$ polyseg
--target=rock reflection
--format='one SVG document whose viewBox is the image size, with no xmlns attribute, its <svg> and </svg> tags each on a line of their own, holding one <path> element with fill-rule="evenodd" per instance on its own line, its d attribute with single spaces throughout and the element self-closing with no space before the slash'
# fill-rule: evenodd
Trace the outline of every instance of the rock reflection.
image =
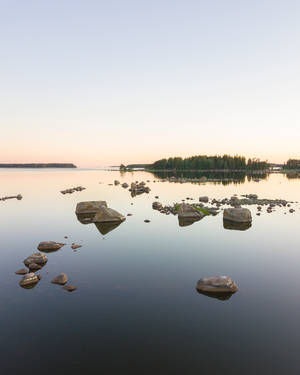
<svg viewBox="0 0 300 375">
<path fill-rule="evenodd" d="M 251 222 L 244 222 L 242 223 L 230 221 L 225 219 L 224 221 L 223 219 L 223 225 L 224 229 L 235 230 L 244 231 L 248 229 L 252 226 Z"/>
<path fill-rule="evenodd" d="M 209 297 L 224 301 L 229 300 L 234 293 L 226 292 L 222 293 L 218 292 L 219 293 L 213 292 L 209 292 L 201 291 L 197 289 L 196 289 L 198 293 Z"/>
<path fill-rule="evenodd" d="M 179 226 L 183 227 L 192 225 L 192 224 L 201 220 L 203 218 L 201 217 L 197 218 L 178 218 L 178 220 Z"/>
<path fill-rule="evenodd" d="M 96 228 L 97 228 L 102 235 L 104 235 L 110 232 L 118 227 L 121 223 L 122 222 L 108 222 L 104 223 L 95 223 Z"/>
</svg>

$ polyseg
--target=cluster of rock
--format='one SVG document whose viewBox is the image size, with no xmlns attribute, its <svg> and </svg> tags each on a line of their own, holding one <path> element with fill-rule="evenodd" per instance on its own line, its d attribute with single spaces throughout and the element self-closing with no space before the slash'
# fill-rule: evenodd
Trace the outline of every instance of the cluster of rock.
<svg viewBox="0 0 300 375">
<path fill-rule="evenodd" d="M 79 202 L 76 207 L 76 211 L 75 212 L 78 219 L 82 224 L 87 224 L 94 223 L 101 234 L 105 234 L 116 228 L 118 226 L 127 219 L 121 214 L 113 209 L 108 207 L 106 201 L 88 201 L 84 202 Z"/>
<path fill-rule="evenodd" d="M 131 185 L 129 191 L 131 192 L 131 196 L 133 197 L 137 195 L 143 194 L 144 193 L 149 193 L 151 189 L 148 187 L 147 187 L 145 182 L 143 181 L 139 183 L 137 180 L 135 183 L 131 183 Z"/>
<path fill-rule="evenodd" d="M 182 226 L 186 226 L 200 220 L 206 216 L 211 215 L 215 215 L 219 212 L 216 208 L 212 207 L 207 207 L 202 203 L 197 204 L 197 203 L 192 204 L 182 203 L 176 203 L 171 206 L 163 206 L 160 202 L 156 201 L 152 203 L 152 208 L 164 214 L 169 215 L 169 214 L 178 215 L 179 225 Z"/>
<path fill-rule="evenodd" d="M 21 200 L 23 198 L 21 194 L 19 194 L 15 196 L 7 196 L 0 198 L 0 201 L 6 201 L 4 200 L 14 199 Z"/>
<path fill-rule="evenodd" d="M 62 194 L 71 194 L 77 191 L 81 191 L 86 189 L 87 188 L 80 186 L 76 186 L 78 187 L 75 187 L 67 189 L 61 191 Z"/>
<path fill-rule="evenodd" d="M 34 270 L 35 271 L 41 270 L 46 264 L 49 261 L 46 255 L 40 252 L 36 252 L 27 257 L 23 262 L 28 269 L 24 268 L 20 269 L 15 272 L 18 275 L 24 275 L 18 284 L 25 289 L 30 289 L 36 286 L 37 283 L 41 280 L 42 276 L 39 274 L 35 274 Z M 45 241 L 39 243 L 38 248 L 40 251 L 47 252 L 51 252 L 59 250 L 64 244 L 52 241 Z M 61 285 L 65 285 L 69 279 L 66 274 L 62 273 L 54 278 L 51 282 Z M 69 291 L 73 291 L 77 287 L 70 285 L 64 287 Z"/>
</svg>

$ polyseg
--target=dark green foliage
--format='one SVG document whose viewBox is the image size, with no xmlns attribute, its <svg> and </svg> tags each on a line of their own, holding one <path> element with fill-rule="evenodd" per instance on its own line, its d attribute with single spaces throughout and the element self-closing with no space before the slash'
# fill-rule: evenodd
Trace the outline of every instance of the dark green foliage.
<svg viewBox="0 0 300 375">
<path fill-rule="evenodd" d="M 215 156 L 199 155 L 186 158 L 177 157 L 173 157 L 168 159 L 162 159 L 157 161 L 152 164 L 151 168 L 155 170 L 248 170 L 263 170 L 268 168 L 268 163 L 264 161 L 260 161 L 259 159 L 249 159 L 247 164 L 245 157 L 241 156 L 231 156 L 227 155 L 219 156 Z"/>
<path fill-rule="evenodd" d="M 284 166 L 285 169 L 300 169 L 300 160 L 296 159 L 289 159 L 285 165 Z"/>
</svg>

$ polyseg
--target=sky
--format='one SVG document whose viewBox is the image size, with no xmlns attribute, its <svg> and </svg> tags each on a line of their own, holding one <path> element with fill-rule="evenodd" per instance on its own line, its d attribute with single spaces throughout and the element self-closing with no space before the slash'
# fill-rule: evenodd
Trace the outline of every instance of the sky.
<svg viewBox="0 0 300 375">
<path fill-rule="evenodd" d="M 54 0 L 48 1 L 0 0 L 0 162 L 72 162 L 81 167 L 95 167 L 134 163 L 149 163 L 165 157 L 204 154 L 238 154 L 279 163 L 300 156 L 300 0 L 294 0 L 93 0 Z"/>
</svg>

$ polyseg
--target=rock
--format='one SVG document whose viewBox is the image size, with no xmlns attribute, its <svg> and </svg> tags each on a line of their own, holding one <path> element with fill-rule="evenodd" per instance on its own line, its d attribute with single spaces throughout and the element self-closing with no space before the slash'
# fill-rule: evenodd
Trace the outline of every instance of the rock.
<svg viewBox="0 0 300 375">
<path fill-rule="evenodd" d="M 203 196 L 199 198 L 199 202 L 201 202 L 208 203 L 209 199 L 207 196 Z"/>
<path fill-rule="evenodd" d="M 38 283 L 39 279 L 38 276 L 31 272 L 32 273 L 28 273 L 20 280 L 19 285 L 23 287 L 31 286 L 32 285 Z"/>
<path fill-rule="evenodd" d="M 238 287 L 236 283 L 229 277 L 225 276 L 219 276 L 217 277 L 211 277 L 200 279 L 197 283 L 196 289 L 201 292 L 209 293 L 226 294 L 230 293 L 232 294 L 238 291 Z"/>
<path fill-rule="evenodd" d="M 115 179 L 114 184 L 116 186 L 120 184 L 120 181 L 116 180 Z"/>
<path fill-rule="evenodd" d="M 24 268 L 18 270 L 14 273 L 19 275 L 23 275 L 27 274 L 27 270 Z"/>
<path fill-rule="evenodd" d="M 146 223 L 150 223 L 150 220 L 146 219 L 143 221 Z"/>
<path fill-rule="evenodd" d="M 155 199 L 159 199 L 159 196 L 155 196 Z"/>
<path fill-rule="evenodd" d="M 32 254 L 24 260 L 24 264 L 28 267 L 30 263 L 31 264 L 34 263 L 38 265 L 43 266 L 46 264 L 48 259 L 47 259 L 46 255 L 37 252 Z"/>
<path fill-rule="evenodd" d="M 52 279 L 51 283 L 62 285 L 66 284 L 68 280 L 68 278 L 66 274 L 64 273 L 62 273 L 60 274 L 54 278 Z"/>
<path fill-rule="evenodd" d="M 124 188 L 128 188 L 130 186 L 126 183 L 123 183 L 122 186 Z"/>
<path fill-rule="evenodd" d="M 76 286 L 70 285 L 66 285 L 62 287 L 64 288 L 63 289 L 67 290 L 69 292 L 75 291 L 77 288 Z"/>
<path fill-rule="evenodd" d="M 243 223 L 248 223 L 252 221 L 251 212 L 249 209 L 245 208 L 225 208 L 223 212 L 223 219 L 226 220 L 234 222 Z"/>
<path fill-rule="evenodd" d="M 35 263 L 30 263 L 28 266 L 29 270 L 32 271 L 33 271 L 39 270 L 43 267 Z"/>
<path fill-rule="evenodd" d="M 157 201 L 153 202 L 152 207 L 152 208 L 156 210 L 160 210 L 162 208 L 162 204 L 160 202 Z"/>
<path fill-rule="evenodd" d="M 73 249 L 77 249 L 82 247 L 82 245 L 74 244 L 72 244 L 71 247 Z"/>
<path fill-rule="evenodd" d="M 121 223 L 122 222 L 107 222 L 103 223 L 95 223 L 96 228 L 97 228 L 102 235 L 104 235 L 110 232 L 118 227 Z"/>
<path fill-rule="evenodd" d="M 95 215 L 93 219 L 93 223 L 114 222 L 123 222 L 125 219 L 125 217 L 118 212 L 112 209 L 105 206 L 101 206 L 101 207 Z"/>
<path fill-rule="evenodd" d="M 192 206 L 188 204 L 183 203 L 179 205 L 178 210 L 178 218 L 181 219 L 193 219 L 198 220 L 202 219 L 205 215 L 203 213 Z"/>
<path fill-rule="evenodd" d="M 127 216 L 132 216 L 132 214 L 130 213 L 128 213 Z"/>
<path fill-rule="evenodd" d="M 295 212 L 295 210 L 293 209 L 289 209 L 290 214 L 291 213 Z"/>
<path fill-rule="evenodd" d="M 102 206 L 107 207 L 107 203 L 104 201 L 88 201 L 84 202 L 79 202 L 76 207 L 76 214 L 96 214 L 101 208 Z"/>
<path fill-rule="evenodd" d="M 45 252 L 57 251 L 58 250 L 66 244 L 62 243 L 59 243 L 52 241 L 42 241 L 44 242 L 40 242 L 37 248 L 38 248 L 38 250 Z"/>
</svg>

